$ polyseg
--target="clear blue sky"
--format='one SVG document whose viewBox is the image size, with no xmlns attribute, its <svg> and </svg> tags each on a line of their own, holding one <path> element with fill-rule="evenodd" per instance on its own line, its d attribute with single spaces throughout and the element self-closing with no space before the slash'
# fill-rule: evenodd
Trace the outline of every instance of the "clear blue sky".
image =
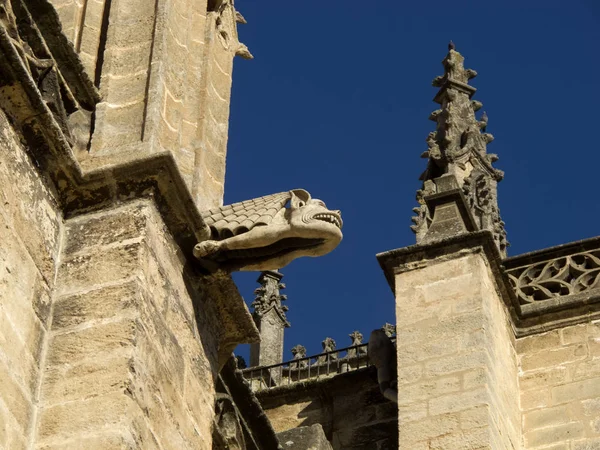
<svg viewBox="0 0 600 450">
<path fill-rule="evenodd" d="M 443 73 L 441 63 L 451 38 L 466 59 L 465 66 L 477 70 L 480 75 L 471 82 L 478 90 L 474 98 L 482 102 L 489 117 L 488 131 L 497 138 L 487 149 L 501 157 L 495 166 L 507 172 L 499 187 L 500 206 L 510 242 L 510 256 L 600 234 L 599 143 L 600 4 L 597 0 L 456 2 L 440 1 L 355 1 L 308 2 L 237 0 L 236 5 L 249 24 L 239 26 L 240 38 L 256 57 L 253 61 L 235 60 L 226 180 L 226 204 L 299 187 L 324 200 L 330 208 L 343 210 L 344 240 L 334 252 L 321 258 L 302 258 L 282 269 L 287 287 L 290 327 L 286 332 L 285 356 L 291 358 L 290 348 L 301 342 L 311 354 L 320 352 L 323 338 L 332 336 L 340 348 L 350 344 L 349 333 L 358 328 L 367 338 L 371 330 L 394 320 L 394 299 L 375 258 L 376 253 L 414 244 L 410 218 L 425 161 L 418 157 L 426 148 L 425 137 L 436 125 L 427 118 L 436 107 L 431 79 Z M 251 303 L 258 273 L 239 273 L 234 276 L 247 303 Z"/>
</svg>

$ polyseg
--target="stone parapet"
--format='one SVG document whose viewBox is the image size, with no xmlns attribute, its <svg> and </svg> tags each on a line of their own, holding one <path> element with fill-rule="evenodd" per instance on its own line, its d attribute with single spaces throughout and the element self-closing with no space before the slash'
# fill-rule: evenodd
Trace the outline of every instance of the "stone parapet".
<svg viewBox="0 0 600 450">
<path fill-rule="evenodd" d="M 505 259 L 502 263 L 509 278 L 519 304 L 519 334 L 524 335 L 590 320 L 600 317 L 600 236 L 533 252 Z"/>
</svg>

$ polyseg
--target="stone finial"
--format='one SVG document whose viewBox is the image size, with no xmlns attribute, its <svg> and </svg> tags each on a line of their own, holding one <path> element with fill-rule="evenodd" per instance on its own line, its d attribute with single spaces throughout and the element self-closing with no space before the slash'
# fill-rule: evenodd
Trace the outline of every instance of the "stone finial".
<svg viewBox="0 0 600 450">
<path fill-rule="evenodd" d="M 260 317 L 264 317 L 269 311 L 274 310 L 284 323 L 285 327 L 289 327 L 290 325 L 286 318 L 286 313 L 289 308 L 281 303 L 287 300 L 287 296 L 279 292 L 285 288 L 285 284 L 280 281 L 284 275 L 277 271 L 263 271 L 257 280 L 261 285 L 253 292 L 256 296 L 251 305 L 254 309 L 253 315 Z"/>
<path fill-rule="evenodd" d="M 349 334 L 349 336 L 352 340 L 351 347 L 361 346 L 363 343 L 363 335 L 360 331 L 356 330 Z M 357 348 L 359 349 L 354 348 L 350 348 L 347 353 L 347 357 L 354 357 L 358 354 L 366 354 L 366 348 L 362 347 Z"/>
<path fill-rule="evenodd" d="M 388 337 L 392 337 L 392 336 L 396 335 L 396 326 L 392 324 L 388 323 L 386 323 L 381 327 L 381 331 L 382 329 Z"/>
<path fill-rule="evenodd" d="M 497 159 L 497 155 L 488 155 L 487 146 L 494 138 L 487 131 L 488 117 L 485 111 L 478 120 L 475 113 L 482 107 L 482 103 L 471 99 L 477 90 L 468 83 L 477 75 L 476 71 L 464 68 L 464 58 L 456 49 L 455 45 L 451 42 L 446 56 L 442 62 L 445 74 L 435 78 L 432 84 L 440 89 L 433 100 L 441 106 L 428 117 L 436 123 L 436 130 L 430 133 L 426 139 L 427 149 L 421 156 L 428 159 L 427 167 L 421 178 L 423 185 L 417 192 L 418 207 L 412 210 L 417 214 L 412 218 L 413 224 L 411 228 L 417 236 L 417 243 L 428 242 L 459 233 L 487 229 L 492 233 L 502 256 L 506 255 L 507 241 L 497 202 L 497 184 L 503 177 L 503 172 L 491 166 Z M 436 220 L 435 206 L 444 212 L 444 219 L 438 218 L 438 223 L 432 227 Z M 457 203 L 455 208 L 446 207 L 452 202 Z M 444 195 L 452 193 L 451 198 L 444 200 Z M 469 207 L 460 205 L 461 201 Z"/>
<path fill-rule="evenodd" d="M 336 348 L 336 343 L 334 339 L 329 337 L 326 337 L 322 342 L 322 344 L 323 352 L 327 352 L 334 351 Z"/>
<path fill-rule="evenodd" d="M 335 351 L 336 347 L 336 343 L 334 339 L 327 336 L 322 342 L 323 353 L 331 352 Z M 337 353 L 333 353 L 329 355 L 322 355 L 317 358 L 317 363 L 323 363 L 329 361 L 337 360 Z"/>
<path fill-rule="evenodd" d="M 354 346 L 361 345 L 363 340 L 363 336 L 358 330 L 354 331 L 348 336 L 352 339 L 352 344 L 350 345 Z"/>
<path fill-rule="evenodd" d="M 294 346 L 291 350 L 294 359 L 298 359 L 305 358 L 306 356 L 306 348 L 303 346 L 299 344 L 299 345 Z"/>
<path fill-rule="evenodd" d="M 306 348 L 301 345 L 295 345 L 291 350 L 294 360 L 301 360 L 290 364 L 290 369 L 304 368 L 308 366 L 308 360 L 303 358 L 306 358 Z"/>
</svg>

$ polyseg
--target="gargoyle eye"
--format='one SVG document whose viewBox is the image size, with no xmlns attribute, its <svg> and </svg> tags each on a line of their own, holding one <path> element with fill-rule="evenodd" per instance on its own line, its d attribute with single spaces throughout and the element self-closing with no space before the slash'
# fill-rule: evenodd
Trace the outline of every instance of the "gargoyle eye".
<svg viewBox="0 0 600 450">
<path fill-rule="evenodd" d="M 298 202 L 298 207 L 301 208 L 299 207 L 303 207 L 305 206 L 305 202 L 301 201 Z"/>
</svg>

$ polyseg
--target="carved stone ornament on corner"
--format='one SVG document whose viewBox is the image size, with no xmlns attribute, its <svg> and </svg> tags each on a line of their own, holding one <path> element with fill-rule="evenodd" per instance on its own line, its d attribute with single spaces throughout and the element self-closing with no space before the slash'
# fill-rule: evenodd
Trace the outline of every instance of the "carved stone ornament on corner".
<svg viewBox="0 0 600 450">
<path fill-rule="evenodd" d="M 342 239 L 342 225 L 341 212 L 329 210 L 321 200 L 313 199 L 307 191 L 300 189 L 295 189 L 290 191 L 266 196 L 209 210 L 202 213 L 202 217 L 210 228 L 211 238 L 194 246 L 194 255 L 206 270 L 213 271 L 219 269 L 229 271 L 253 271 L 276 270 L 285 266 L 295 259 L 304 256 L 316 257 L 324 255 L 335 249 Z"/>
<path fill-rule="evenodd" d="M 210 0 L 208 5 L 209 11 L 214 13 L 215 17 L 215 29 L 218 39 L 223 47 L 234 52 L 236 56 L 240 56 L 244 59 L 252 59 L 254 58 L 247 46 L 239 42 L 237 28 L 237 24 L 247 24 L 245 18 L 235 9 L 234 0 Z"/>
<path fill-rule="evenodd" d="M 96 103 L 100 101 L 99 93 L 86 73 L 72 45 L 62 32 L 59 18 L 51 3 L 46 0 L 0 0 L 0 105 L 16 123 L 25 124 L 40 113 L 32 105 L 43 104 L 49 114 L 57 124 L 68 144 L 85 146 L 89 137 L 89 130 L 79 133 L 80 124 L 85 129 L 89 128 L 90 117 Z"/>
<path fill-rule="evenodd" d="M 507 273 L 521 304 L 527 304 L 590 291 L 596 289 L 600 289 L 600 249 L 561 257 L 527 266 L 508 270 Z"/>
</svg>

